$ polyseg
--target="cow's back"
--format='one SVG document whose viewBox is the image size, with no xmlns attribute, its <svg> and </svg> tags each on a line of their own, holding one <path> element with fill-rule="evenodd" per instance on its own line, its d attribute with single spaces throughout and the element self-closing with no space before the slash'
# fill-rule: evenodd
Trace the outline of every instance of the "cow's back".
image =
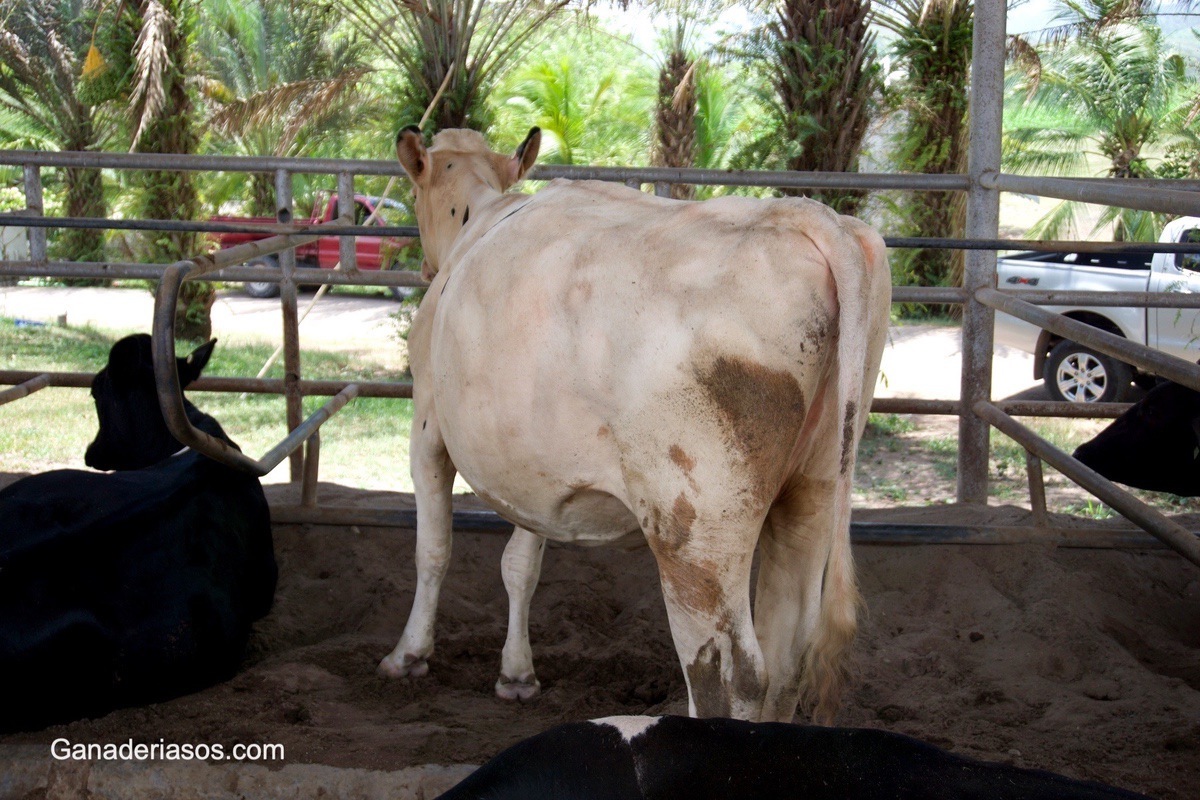
<svg viewBox="0 0 1200 800">
<path fill-rule="evenodd" d="M 115 705 L 164 699 L 229 677 L 241 661 L 252 621 L 264 615 L 270 607 L 277 575 L 267 505 L 257 479 L 230 471 L 194 453 L 150 469 L 109 474 L 62 470 L 25 478 L 0 492 L 0 675 L 5 687 L 21 687 L 6 704 L 5 726 L 23 726 L 104 711 Z"/>
<path fill-rule="evenodd" d="M 470 236 L 452 252 L 451 271 L 438 297 L 432 334 L 430 368 L 447 445 L 456 465 L 475 489 L 531 529 L 557 536 L 576 519 L 551 518 L 575 485 L 596 493 L 577 517 L 603 518 L 604 537 L 638 529 L 638 519 L 620 511 L 629 463 L 665 456 L 669 448 L 646 440 L 645 431 L 681 428 L 676 445 L 696 458 L 707 443 L 684 441 L 694 430 L 726 430 L 727 438 L 789 449 L 799 437 L 807 408 L 816 402 L 834 364 L 838 303 L 829 258 L 865 260 L 853 222 L 810 200 L 725 198 L 699 203 L 672 201 L 598 182 L 555 182 L 487 231 Z M 617 497 L 621 503 L 603 504 L 600 495 Z M 781 455 L 771 451 L 762 461 L 780 461 Z M 538 504 L 524 520 L 520 510 Z"/>
</svg>

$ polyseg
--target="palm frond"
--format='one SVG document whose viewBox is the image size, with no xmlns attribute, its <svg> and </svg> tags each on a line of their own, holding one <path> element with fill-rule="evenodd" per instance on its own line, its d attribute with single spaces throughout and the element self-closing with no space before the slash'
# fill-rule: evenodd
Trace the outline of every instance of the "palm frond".
<svg viewBox="0 0 1200 800">
<path fill-rule="evenodd" d="M 1026 235 L 1030 238 L 1044 240 L 1057 240 L 1078 237 L 1078 218 L 1084 207 L 1083 204 L 1071 201 L 1061 201 L 1052 210 L 1038 220 L 1029 230 Z"/>
<path fill-rule="evenodd" d="M 158 121 L 166 105 L 167 83 L 170 79 L 171 60 L 168 45 L 175 23 L 174 18 L 159 0 L 145 0 L 143 11 L 143 24 L 135 43 L 134 84 L 130 100 L 136 127 L 132 140 L 131 151 L 136 149 L 149 126 Z"/>
<path fill-rule="evenodd" d="M 1026 99 L 1031 99 L 1040 86 L 1042 70 L 1042 61 L 1038 50 L 1026 39 L 1020 36 L 1008 36 L 1007 41 L 1006 54 L 1007 60 L 1021 70 L 1026 82 Z"/>
</svg>

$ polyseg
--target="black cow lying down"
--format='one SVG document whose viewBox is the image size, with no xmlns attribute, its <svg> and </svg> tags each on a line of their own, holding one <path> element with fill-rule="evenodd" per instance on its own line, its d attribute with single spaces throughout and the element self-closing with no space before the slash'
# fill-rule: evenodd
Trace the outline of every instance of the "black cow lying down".
<svg viewBox="0 0 1200 800">
<path fill-rule="evenodd" d="M 0 491 L 0 729 L 28 728 L 105 712 L 117 706 L 162 700 L 231 677 L 242 659 L 252 622 L 270 610 L 277 577 L 267 503 L 257 478 L 232 470 L 181 446 L 166 429 L 155 394 L 149 335 L 134 335 L 117 342 L 91 388 L 101 426 L 84 459 L 90 467 L 119 470 L 110 474 L 61 469 L 25 478 Z M 177 361 L 182 386 L 197 378 L 210 357 L 215 340 Z M 199 429 L 228 440 L 218 423 L 186 402 L 187 416 Z"/>
<path fill-rule="evenodd" d="M 1173 493 L 1182 496 L 1200 496 L 1200 393 L 1175 383 L 1168 382 L 1157 386 L 1091 440 L 1079 446 L 1073 454 L 1075 458 L 1110 480 L 1141 489 Z"/>
<path fill-rule="evenodd" d="M 526 740 L 497 755 L 439 800 L 554 798 L 561 800 L 846 800 L 1127 800 L 1145 797 L 1099 784 L 1076 781 L 1050 773 L 979 761 L 955 755 L 906 736 L 873 729 L 847 729 L 716 719 L 632 716 L 563 725 Z"/>
</svg>

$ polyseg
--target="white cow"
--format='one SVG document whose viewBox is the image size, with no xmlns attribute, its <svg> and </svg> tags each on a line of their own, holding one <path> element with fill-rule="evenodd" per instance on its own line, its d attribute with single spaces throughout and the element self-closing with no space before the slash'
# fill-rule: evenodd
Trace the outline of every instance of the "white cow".
<svg viewBox="0 0 1200 800">
<path fill-rule="evenodd" d="M 408 337 L 415 400 L 411 453 L 417 508 L 417 586 L 411 615 L 396 649 L 379 665 L 384 675 L 423 675 L 433 650 L 436 604 L 451 552 L 451 487 L 456 471 L 516 530 L 503 555 L 502 573 L 511 604 L 498 695 L 524 699 L 539 692 L 528 637 L 528 611 L 547 539 L 597 544 L 640 532 L 657 560 L 673 638 L 686 677 L 691 715 L 790 721 L 801 698 L 825 721 L 834 714 L 859 602 L 849 541 L 850 498 L 856 447 L 866 419 L 886 333 L 891 285 L 883 240 L 866 225 L 810 200 L 725 198 L 700 203 L 664 199 L 603 182 L 554 181 L 535 195 L 504 194 L 534 163 L 541 138 L 536 127 L 512 158 L 491 152 L 481 134 L 466 130 L 441 131 L 427 150 L 416 127 L 397 136 L 398 157 L 412 182 L 430 286 Z M 762 556 L 752 617 L 750 593 L 751 562 L 757 545 Z"/>
</svg>

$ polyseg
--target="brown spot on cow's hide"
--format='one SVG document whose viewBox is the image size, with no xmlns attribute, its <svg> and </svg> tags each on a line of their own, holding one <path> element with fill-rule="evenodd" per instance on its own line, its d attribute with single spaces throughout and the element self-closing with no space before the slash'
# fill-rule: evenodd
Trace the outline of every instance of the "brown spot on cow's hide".
<svg viewBox="0 0 1200 800">
<path fill-rule="evenodd" d="M 680 493 L 674 502 L 671 512 L 665 516 L 658 507 L 652 508 L 653 529 L 650 533 L 655 541 L 656 552 L 660 551 L 666 554 L 674 554 L 686 545 L 691 536 L 691 530 L 696 518 L 696 512 L 694 507 L 684 494 Z"/>
<path fill-rule="evenodd" d="M 733 675 L 733 685 L 734 691 L 739 698 L 747 700 L 760 700 L 765 694 L 765 687 L 754 671 L 754 662 L 750 655 L 735 637 L 732 641 Z"/>
<path fill-rule="evenodd" d="M 854 453 L 854 437 L 856 426 L 857 404 L 853 401 L 848 401 L 846 407 L 842 430 L 842 435 L 840 473 L 844 475 L 849 470 L 849 466 Z"/>
<path fill-rule="evenodd" d="M 691 610 L 709 614 L 717 614 L 725 605 L 724 591 L 716 575 L 716 565 L 711 561 L 698 562 L 687 559 L 664 547 L 660 537 L 652 534 L 646 538 L 656 558 L 665 591 L 669 591 L 676 602 Z"/>
<path fill-rule="evenodd" d="M 694 507 L 682 492 L 676 499 L 668 525 L 670 536 L 678 542 L 680 546 L 690 538 L 692 526 L 696 518 L 696 512 Z"/>
<path fill-rule="evenodd" d="M 603 425 L 599 427 L 597 433 L 597 437 L 602 439 L 611 435 L 611 429 L 607 425 Z"/>
<path fill-rule="evenodd" d="M 672 461 L 684 471 L 684 473 L 690 475 L 696 464 L 695 460 L 688 455 L 679 445 L 672 445 L 669 450 L 669 455 Z"/>
<path fill-rule="evenodd" d="M 730 698 L 721 675 L 721 654 L 714 640 L 710 639 L 698 652 L 695 659 L 686 669 L 689 684 L 696 707 L 697 715 L 703 717 L 728 717 L 731 713 Z"/>
<path fill-rule="evenodd" d="M 756 484 L 755 493 L 760 501 L 770 501 L 778 487 L 771 485 L 771 479 L 779 477 L 803 425 L 806 409 L 804 394 L 796 378 L 788 372 L 769 368 L 737 357 L 719 356 L 708 367 L 697 370 L 696 378 L 714 405 L 731 442 L 744 459 Z"/>
<path fill-rule="evenodd" d="M 709 639 L 686 670 L 699 716 L 727 716 L 731 713 L 732 699 L 736 698 L 753 704 L 761 702 L 765 694 L 764 682 L 755 672 L 754 663 L 747 651 L 734 638 L 731 643 L 732 667 L 732 686 L 721 676 L 722 655 L 714 639 Z"/>
</svg>

